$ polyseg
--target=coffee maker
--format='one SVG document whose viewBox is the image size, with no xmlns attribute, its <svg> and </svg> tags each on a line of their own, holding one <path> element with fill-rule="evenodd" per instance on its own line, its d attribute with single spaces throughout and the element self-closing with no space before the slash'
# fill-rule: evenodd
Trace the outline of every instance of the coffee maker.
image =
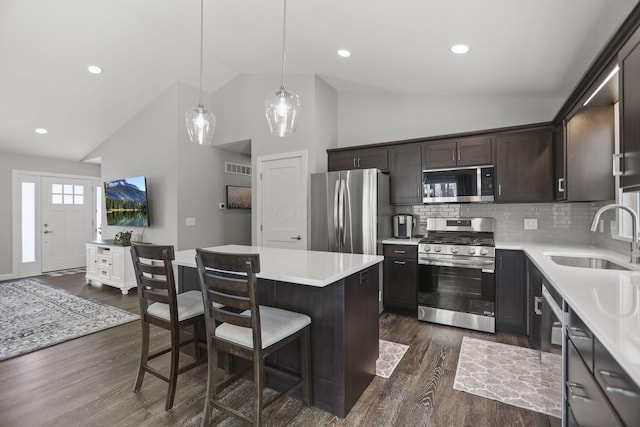
<svg viewBox="0 0 640 427">
<path fill-rule="evenodd" d="M 415 224 L 414 216 L 407 214 L 393 215 L 393 228 L 394 238 L 408 239 L 412 237 Z"/>
</svg>

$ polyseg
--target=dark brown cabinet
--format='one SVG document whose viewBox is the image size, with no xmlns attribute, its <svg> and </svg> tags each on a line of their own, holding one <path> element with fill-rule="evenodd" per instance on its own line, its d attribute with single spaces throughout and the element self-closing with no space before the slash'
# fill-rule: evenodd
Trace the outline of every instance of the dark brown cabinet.
<svg viewBox="0 0 640 427">
<path fill-rule="evenodd" d="M 619 50 L 618 61 L 621 68 L 620 75 L 621 139 L 622 167 L 623 171 L 620 181 L 620 187 L 627 189 L 632 189 L 640 186 L 640 30 L 637 30 L 625 45 Z"/>
<path fill-rule="evenodd" d="M 496 269 L 495 273 L 496 281 L 496 331 L 525 335 L 527 334 L 527 293 L 525 277 L 525 256 L 522 251 L 512 250 L 496 250 Z"/>
<path fill-rule="evenodd" d="M 528 258 L 526 262 L 527 266 L 526 272 L 527 278 L 527 291 L 529 327 L 528 329 L 529 341 L 531 348 L 537 349 L 541 348 L 542 298 L 542 287 L 544 280 L 544 276 L 540 271 Z"/>
<path fill-rule="evenodd" d="M 372 147 L 359 149 L 334 151 L 328 151 L 328 171 L 377 168 L 385 171 L 389 170 L 387 152 L 387 147 Z"/>
<path fill-rule="evenodd" d="M 554 133 L 555 169 L 555 199 L 573 202 L 611 200 L 615 198 L 615 185 L 611 161 L 614 150 L 614 112 L 613 105 L 606 105 L 581 109 L 566 123 L 566 127 L 559 126 Z"/>
<path fill-rule="evenodd" d="M 422 203 L 422 186 L 421 143 L 406 144 L 396 145 L 389 148 L 390 192 L 391 205 L 413 205 Z"/>
<path fill-rule="evenodd" d="M 413 314 L 417 313 L 417 245 L 402 245 L 391 244 L 384 245 L 383 290 L 383 300 L 386 311 L 399 311 Z"/>
<path fill-rule="evenodd" d="M 423 147 L 423 157 L 422 164 L 424 169 L 434 169 L 450 167 L 459 167 L 492 164 L 491 141 L 490 136 L 478 136 L 453 140 L 426 142 Z"/>
<path fill-rule="evenodd" d="M 553 200 L 553 159 L 552 132 L 551 128 L 539 128 L 520 132 L 500 134 L 495 136 L 497 193 L 495 197 L 498 202 L 544 202 Z"/>
</svg>

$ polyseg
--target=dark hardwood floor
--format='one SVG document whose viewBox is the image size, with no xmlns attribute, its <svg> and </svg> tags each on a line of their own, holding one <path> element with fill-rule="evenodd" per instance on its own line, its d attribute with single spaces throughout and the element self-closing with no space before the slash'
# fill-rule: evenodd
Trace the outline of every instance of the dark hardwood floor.
<svg viewBox="0 0 640 427">
<path fill-rule="evenodd" d="M 0 362 L 0 426 L 199 426 L 206 385 L 206 364 L 179 376 L 174 406 L 171 411 L 164 411 L 167 383 L 146 374 L 141 392 L 132 393 L 139 355 L 140 324 L 136 321 L 28 354 Z M 375 378 L 344 420 L 316 408 L 306 408 L 298 400 L 290 399 L 266 417 L 266 426 L 539 426 L 559 425 L 559 420 L 547 416 L 455 390 L 453 385 L 462 337 L 466 335 L 517 345 L 527 345 L 524 337 L 502 334 L 487 334 L 425 323 L 411 317 L 383 313 L 380 318 L 380 338 L 411 345 L 390 379 Z M 139 314 L 138 299 L 134 289 L 125 297 L 115 288 L 86 285 L 82 274 L 50 278 L 42 275 L 38 278 L 78 294 Z M 249 412 L 251 403 L 248 399 L 251 383 L 244 381 L 223 391 L 224 398 Z M 242 425 L 234 419 L 222 418 L 216 411 L 212 425 L 231 426 Z M 168 342 L 168 336 L 161 332 L 153 334 L 151 347 L 158 348 Z"/>
</svg>

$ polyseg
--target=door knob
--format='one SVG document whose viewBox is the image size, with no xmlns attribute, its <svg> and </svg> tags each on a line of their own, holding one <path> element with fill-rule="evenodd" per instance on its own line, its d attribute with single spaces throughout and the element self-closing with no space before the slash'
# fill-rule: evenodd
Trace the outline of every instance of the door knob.
<svg viewBox="0 0 640 427">
<path fill-rule="evenodd" d="M 301 240 L 302 236 L 301 238 L 301 235 L 298 235 L 294 237 L 290 237 L 290 239 L 299 240 Z"/>
</svg>

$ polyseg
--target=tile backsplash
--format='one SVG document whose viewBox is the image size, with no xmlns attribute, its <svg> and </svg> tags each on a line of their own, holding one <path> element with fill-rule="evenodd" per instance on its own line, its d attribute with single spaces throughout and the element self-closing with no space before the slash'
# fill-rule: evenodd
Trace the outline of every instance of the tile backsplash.
<svg viewBox="0 0 640 427">
<path fill-rule="evenodd" d="M 630 243 L 612 239 L 609 232 L 615 225 L 616 214 L 612 211 L 603 215 L 605 233 L 590 232 L 591 223 L 596 211 L 601 207 L 614 201 L 602 202 L 501 204 L 494 203 L 446 204 L 405 206 L 395 206 L 395 213 L 406 213 L 413 214 L 418 221 L 417 233 L 426 234 L 426 223 L 428 217 L 495 217 L 495 239 L 500 242 L 530 242 L 553 243 L 582 244 L 604 247 L 627 255 Z M 524 219 L 537 219 L 537 230 L 524 230 Z"/>
</svg>

